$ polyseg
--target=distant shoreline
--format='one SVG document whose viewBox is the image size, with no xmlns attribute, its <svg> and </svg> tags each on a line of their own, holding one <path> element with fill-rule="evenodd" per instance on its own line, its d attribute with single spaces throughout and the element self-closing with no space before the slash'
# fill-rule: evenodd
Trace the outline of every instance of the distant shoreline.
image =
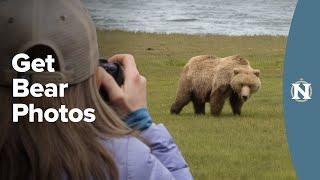
<svg viewBox="0 0 320 180">
<path fill-rule="evenodd" d="M 235 35 L 217 34 L 209 34 L 211 33 L 203 34 L 199 33 L 199 34 L 178 33 L 169 33 L 153 32 L 135 31 L 131 31 L 115 29 L 106 29 L 97 27 L 97 31 L 99 31 L 104 32 L 102 31 L 109 32 L 122 32 L 126 33 L 143 34 L 148 34 L 153 35 L 151 34 L 158 35 L 166 35 L 171 36 L 169 35 L 176 36 L 174 35 L 189 36 L 198 36 L 202 37 L 209 36 L 229 37 L 283 37 L 287 38 L 289 36 L 287 35 L 276 35 L 266 34 L 248 35 Z"/>
</svg>

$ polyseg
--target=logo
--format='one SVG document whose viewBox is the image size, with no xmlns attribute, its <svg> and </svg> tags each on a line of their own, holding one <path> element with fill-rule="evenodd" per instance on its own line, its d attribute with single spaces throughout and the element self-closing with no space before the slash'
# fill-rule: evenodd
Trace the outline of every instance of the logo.
<svg viewBox="0 0 320 180">
<path fill-rule="evenodd" d="M 307 101 L 312 99 L 312 89 L 311 84 L 307 82 L 301 78 L 300 80 L 294 83 L 292 83 L 291 92 L 292 100 L 296 100 L 294 101 L 302 103 L 304 102 L 308 102 Z"/>
</svg>

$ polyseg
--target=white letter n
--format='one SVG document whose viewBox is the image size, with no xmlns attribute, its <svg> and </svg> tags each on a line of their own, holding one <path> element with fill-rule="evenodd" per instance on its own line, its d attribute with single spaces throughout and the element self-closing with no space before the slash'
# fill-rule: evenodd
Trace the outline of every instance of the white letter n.
<svg viewBox="0 0 320 180">
<path fill-rule="evenodd" d="M 300 86 L 300 84 L 296 84 L 294 83 L 291 85 L 295 88 L 292 89 L 294 90 L 292 99 L 296 100 L 300 100 L 301 98 L 299 96 L 299 92 L 303 97 L 303 99 L 307 100 L 311 99 L 310 95 L 310 91 L 309 91 L 311 84 L 302 84 L 304 85 L 304 89 L 303 90 Z"/>
</svg>

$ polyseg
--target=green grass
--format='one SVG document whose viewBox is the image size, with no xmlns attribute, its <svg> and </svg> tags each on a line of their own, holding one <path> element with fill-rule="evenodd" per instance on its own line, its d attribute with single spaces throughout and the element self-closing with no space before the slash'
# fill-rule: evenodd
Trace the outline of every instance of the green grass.
<svg viewBox="0 0 320 180">
<path fill-rule="evenodd" d="M 141 74 L 148 78 L 148 98 L 149 108 L 155 122 L 165 124 L 171 133 L 188 163 L 195 179 L 200 180 L 214 179 L 221 180 L 238 180 L 255 179 L 259 180 L 268 179 L 272 180 L 297 179 L 290 159 L 283 118 L 282 95 L 282 77 L 283 61 L 287 37 L 261 36 L 248 37 L 244 36 L 237 37 L 221 36 L 196 36 L 174 34 L 174 35 L 123 32 L 119 31 L 98 31 L 99 38 L 100 52 L 103 56 L 108 57 L 118 53 L 129 53 L 135 56 Z M 177 116 L 169 114 L 169 109 L 175 98 L 179 75 L 185 63 L 192 57 L 200 54 L 214 54 L 221 57 L 239 54 L 249 59 L 253 67 L 261 69 L 262 89 L 244 105 L 242 117 L 234 117 L 227 102 L 220 117 L 212 117 L 209 112 L 207 104 L 207 116 L 194 116 L 191 104 L 184 108 L 181 115 Z"/>
</svg>

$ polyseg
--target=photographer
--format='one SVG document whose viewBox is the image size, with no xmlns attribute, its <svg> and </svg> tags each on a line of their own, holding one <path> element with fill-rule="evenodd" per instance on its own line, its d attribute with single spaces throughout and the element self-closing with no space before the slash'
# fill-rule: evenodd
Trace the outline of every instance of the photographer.
<svg viewBox="0 0 320 180">
<path fill-rule="evenodd" d="M 104 87 L 109 94 L 110 98 L 110 104 L 117 109 L 123 109 L 125 114 L 130 114 L 125 121 L 131 128 L 140 130 L 142 138 L 147 141 L 151 148 L 151 150 L 138 140 L 130 138 L 128 144 L 132 146 L 128 148 L 128 152 L 132 151 L 126 161 L 134 163 L 127 166 L 133 168 L 132 172 L 136 172 L 138 176 L 136 179 L 169 179 L 173 178 L 178 179 L 192 179 L 192 178 L 186 163 L 180 153 L 177 147 L 173 142 L 172 138 L 164 126 L 152 124 L 151 118 L 147 111 L 146 88 L 146 79 L 138 73 L 134 59 L 132 55 L 116 55 L 109 59 L 110 62 L 116 62 L 122 64 L 124 69 L 125 82 L 123 86 L 119 87 L 113 78 L 105 70 L 100 67 L 97 73 L 97 85 Z M 133 148 L 136 148 L 136 152 Z"/>
<path fill-rule="evenodd" d="M 107 180 L 124 180 L 128 179 L 137 180 L 163 180 L 170 179 L 185 180 L 192 179 L 189 169 L 177 146 L 164 126 L 154 124 L 147 110 L 146 85 L 146 79 L 139 74 L 133 56 L 129 55 L 115 55 L 109 59 L 109 63 L 119 63 L 123 69 L 124 83 L 121 87 L 116 83 L 115 79 L 102 68 L 97 65 L 99 57 L 96 30 L 91 18 L 79 0 L 57 1 L 43 0 L 32 2 L 37 4 L 31 5 L 28 1 L 13 0 L 1 2 L 0 10 L 0 40 L 0 99 L 2 106 L 0 110 L 0 179 L 11 180 L 59 180 L 63 179 L 78 180 Z M 13 103 L 32 104 L 44 111 L 48 109 L 59 109 L 63 104 L 68 108 L 78 108 L 82 110 L 89 108 L 94 109 L 96 120 L 91 123 L 82 121 L 78 122 L 62 122 L 61 119 L 55 122 L 36 122 L 40 118 L 35 116 L 35 122 L 29 122 L 30 116 L 21 117 L 17 123 L 12 121 L 13 114 L 12 107 Z M 13 97 L 12 93 L 13 89 L 12 82 L 13 78 L 25 78 L 31 83 L 45 84 L 50 83 L 68 83 L 69 87 L 65 91 L 63 97 L 34 97 L 30 95 L 24 98 Z M 21 52 L 28 54 L 31 60 L 37 58 L 44 58 L 50 54 L 55 60 L 53 67 L 56 72 L 24 73 L 16 73 L 12 68 L 12 57 Z M 102 99 L 101 90 L 108 94 L 108 102 Z M 23 6 L 23 10 L 18 8 Z"/>
</svg>

